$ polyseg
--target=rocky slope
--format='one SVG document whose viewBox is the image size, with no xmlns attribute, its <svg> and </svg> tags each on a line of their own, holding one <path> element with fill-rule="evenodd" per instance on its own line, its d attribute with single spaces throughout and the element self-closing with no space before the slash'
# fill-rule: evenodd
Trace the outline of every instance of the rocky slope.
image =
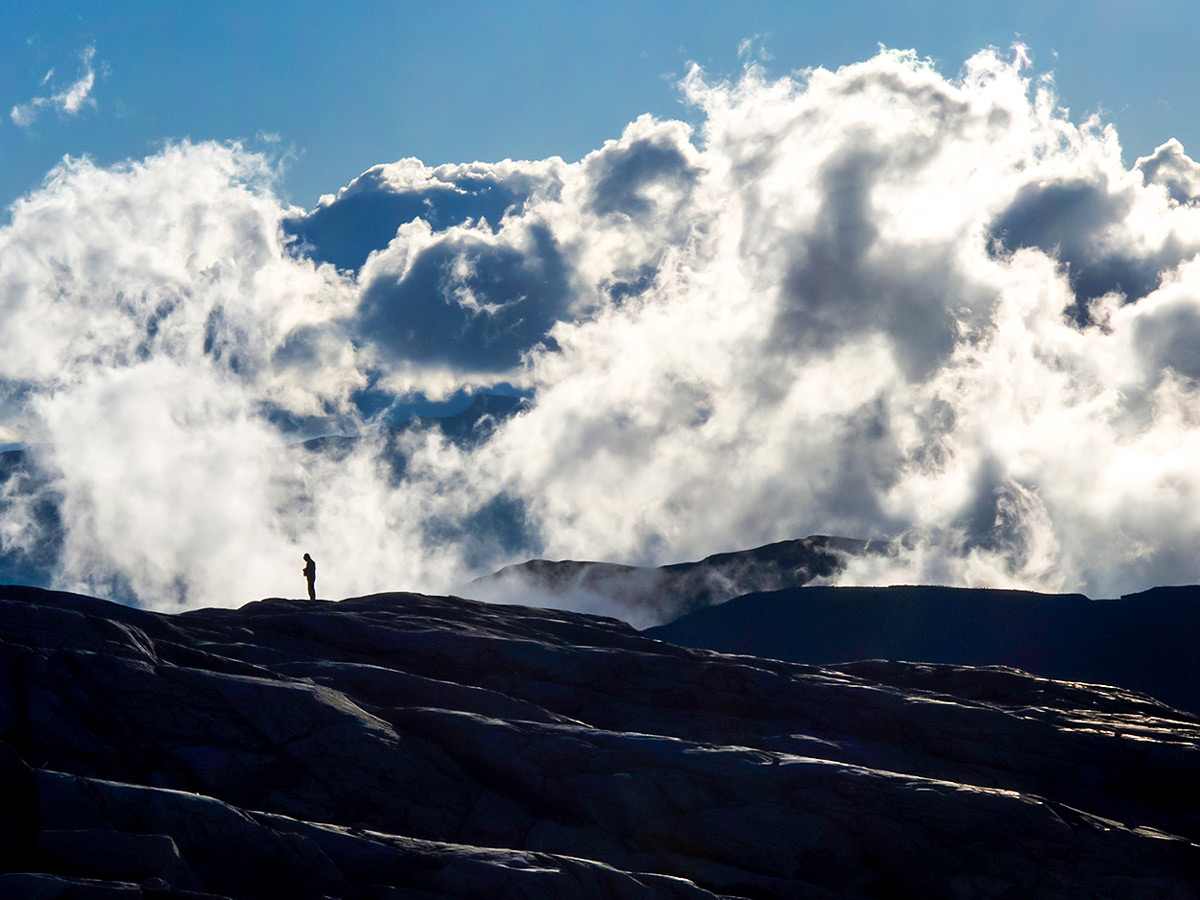
<svg viewBox="0 0 1200 900">
<path fill-rule="evenodd" d="M 1081 594 L 1053 595 L 1016 591 L 920 586 L 884 587 L 813 587 L 747 595 L 645 631 L 647 635 L 692 647 L 814 664 L 876 658 L 975 665 L 1008 665 L 1050 678 L 1118 685 L 1144 692 L 1172 705 L 1200 714 L 1200 671 L 1195 664 L 1195 648 L 1200 645 L 1200 586 L 1156 588 L 1116 600 L 1092 600 Z"/>
<path fill-rule="evenodd" d="M 644 637 L 622 622 L 577 614 L 407 594 L 376 595 L 334 603 L 264 600 L 241 608 L 158 615 L 73 595 L 0 587 L 0 868 L 0 896 L 15 898 L 640 898 L 1200 898 L 1200 721 L 1125 690 L 1048 681 L 1008 669 L 868 662 L 821 668 L 686 649 Z"/>
</svg>

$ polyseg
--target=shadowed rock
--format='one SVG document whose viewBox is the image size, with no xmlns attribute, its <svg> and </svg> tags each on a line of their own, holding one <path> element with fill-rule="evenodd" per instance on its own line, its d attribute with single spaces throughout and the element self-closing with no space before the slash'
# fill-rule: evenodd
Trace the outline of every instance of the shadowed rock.
<svg viewBox="0 0 1200 900">
<path fill-rule="evenodd" d="M 0 587 L 0 774 L 5 798 L 0 896 L 24 897 L 576 898 L 1198 897 L 1200 770 L 1200 721 L 1121 689 L 1046 681 L 1012 670 L 874 662 L 824 668 L 690 650 L 647 638 L 615 619 L 414 594 L 386 594 L 334 602 L 269 601 L 165 616 L 75 595 Z"/>
<path fill-rule="evenodd" d="M 1092 600 L 1081 594 L 1048 595 L 1031 592 L 922 586 L 815 587 L 747 595 L 645 631 L 647 635 L 682 645 L 818 665 L 871 658 L 896 659 L 981 666 L 1003 665 L 1062 680 L 1120 685 L 1147 693 L 1174 706 L 1200 713 L 1200 672 L 1193 663 L 1194 649 L 1200 641 L 1200 587 L 1163 587 L 1113 600 Z"/>
</svg>

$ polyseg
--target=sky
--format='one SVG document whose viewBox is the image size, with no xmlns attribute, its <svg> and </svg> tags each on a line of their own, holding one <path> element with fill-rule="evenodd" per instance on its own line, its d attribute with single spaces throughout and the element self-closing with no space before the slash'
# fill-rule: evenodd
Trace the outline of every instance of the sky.
<svg viewBox="0 0 1200 900">
<path fill-rule="evenodd" d="M 208 4 L 202 11 L 136 3 L 3 5 L 0 144 L 0 446 L 26 447 L 26 469 L 0 484 L 0 562 L 52 554 L 46 583 L 165 610 L 301 593 L 300 554 L 316 557 L 323 597 L 389 590 L 455 591 L 474 577 L 535 556 L 659 565 L 816 533 L 891 541 L 891 554 L 849 560 L 840 583 L 930 583 L 1080 590 L 1096 597 L 1200 579 L 1200 472 L 1200 168 L 1189 155 L 1196 119 L 1187 40 L 1200 13 L 1167 3 L 1032 4 L 607 4 L 580 14 L 552 4 L 357 4 L 346 13 L 309 5 Z M 528 400 L 516 417 L 488 423 L 469 444 L 418 431 L 392 438 L 387 426 L 408 411 L 496 389 Z M 326 433 L 358 437 L 310 452 L 297 442 Z"/>
<path fill-rule="evenodd" d="M 95 79 L 85 102 L 71 112 L 49 103 L 26 128 L 0 121 L 0 203 L 32 190 L 63 155 L 85 155 L 104 165 L 149 154 L 168 140 L 240 140 L 288 157 L 281 192 L 289 201 L 308 208 L 373 165 L 412 155 L 430 164 L 558 157 L 575 162 L 643 113 L 674 118 L 689 115 L 677 86 L 691 61 L 722 77 L 741 70 L 743 41 L 772 73 L 849 64 L 871 56 L 880 44 L 933 58 L 950 77 L 980 48 L 1026 43 L 1038 72 L 1053 72 L 1061 100 L 1078 119 L 1096 111 L 1118 126 L 1129 162 L 1173 136 L 1189 148 L 1200 142 L 1200 99 L 1192 88 L 1200 10 L 1183 0 L 1011 0 L 1003 3 L 861 0 L 834 3 L 602 2 L 580 6 L 547 2 L 358 2 L 341 7 L 325 3 L 214 2 L 203 4 L 49 1 L 44 3 L 0 2 L 0 103 L 4 111 L 66 90 L 90 71 Z"/>
</svg>

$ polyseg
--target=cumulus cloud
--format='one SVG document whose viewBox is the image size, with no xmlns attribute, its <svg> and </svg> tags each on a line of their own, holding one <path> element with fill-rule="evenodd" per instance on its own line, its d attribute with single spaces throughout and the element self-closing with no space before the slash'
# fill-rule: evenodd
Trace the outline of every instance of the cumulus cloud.
<svg viewBox="0 0 1200 900">
<path fill-rule="evenodd" d="M 23 127 L 31 126 L 45 109 L 56 109 L 61 115 L 72 116 L 78 115 L 85 106 L 95 107 L 96 101 L 90 96 L 95 84 L 96 72 L 93 64 L 97 48 L 93 45 L 88 47 L 81 53 L 82 71 L 77 80 L 61 90 L 35 97 L 25 103 L 15 105 L 9 113 L 14 124 Z M 52 68 L 41 81 L 42 86 L 53 85 L 54 68 Z"/>
<path fill-rule="evenodd" d="M 1175 139 L 1170 139 L 1149 156 L 1137 159 L 1134 169 L 1141 173 L 1145 184 L 1156 184 L 1166 189 L 1170 198 L 1177 203 L 1190 204 L 1195 202 L 1200 195 L 1200 166 L 1188 157 L 1179 141 Z"/>
<path fill-rule="evenodd" d="M 700 126 L 643 116 L 586 158 L 431 166 L 410 159 L 374 168 L 309 212 L 283 206 L 273 193 L 269 162 L 238 146 L 182 144 L 113 170 L 68 160 L 15 209 L 0 241 L 0 431 L 26 441 L 63 523 L 55 582 L 166 608 L 298 592 L 300 553 L 316 556 L 326 597 L 384 589 L 444 590 L 531 555 L 656 565 L 818 532 L 891 540 L 893 552 L 850 561 L 843 583 L 914 581 L 1082 590 L 1097 596 L 1197 578 L 1200 531 L 1200 219 L 1197 166 L 1175 141 L 1126 168 L 1115 131 L 1095 118 L 1072 123 L 1022 49 L 980 52 L 952 79 L 913 53 L 886 50 L 859 64 L 777 78 L 751 63 L 737 80 L 714 81 L 695 68 L 682 83 Z M 441 397 L 502 382 L 526 390 L 529 403 L 470 442 L 423 428 L 392 434 L 363 397 Z M 19 546 L 40 523 L 13 500 L 0 541 Z M 305 450 L 294 439 L 319 432 L 358 434 L 358 440 Z"/>
</svg>

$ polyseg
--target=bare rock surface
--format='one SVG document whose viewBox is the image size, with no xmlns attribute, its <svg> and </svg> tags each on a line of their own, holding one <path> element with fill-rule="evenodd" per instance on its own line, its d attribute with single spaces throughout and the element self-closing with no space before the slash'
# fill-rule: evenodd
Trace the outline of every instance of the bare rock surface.
<svg viewBox="0 0 1200 900">
<path fill-rule="evenodd" d="M 1200 714 L 1200 667 L 1195 666 L 1195 649 L 1200 643 L 1200 586 L 1161 587 L 1113 600 L 1093 600 L 1081 594 L 1044 594 L 1025 591 L 924 586 L 858 587 L 813 586 L 745 595 L 646 630 L 646 635 L 686 646 L 819 665 L 862 659 L 896 659 L 984 666 L 1005 665 L 1054 679 L 1118 685 L 1143 692 L 1176 707 Z"/>
<path fill-rule="evenodd" d="M 18 898 L 705 898 L 1200 898 L 1200 720 L 1125 689 L 1052 681 L 1007 668 L 868 661 L 823 668 L 680 647 L 647 638 L 623 622 L 580 614 L 411 594 L 384 594 L 332 603 L 270 599 L 239 608 L 160 615 L 70 594 L 0 587 L 0 896 Z"/>
</svg>

